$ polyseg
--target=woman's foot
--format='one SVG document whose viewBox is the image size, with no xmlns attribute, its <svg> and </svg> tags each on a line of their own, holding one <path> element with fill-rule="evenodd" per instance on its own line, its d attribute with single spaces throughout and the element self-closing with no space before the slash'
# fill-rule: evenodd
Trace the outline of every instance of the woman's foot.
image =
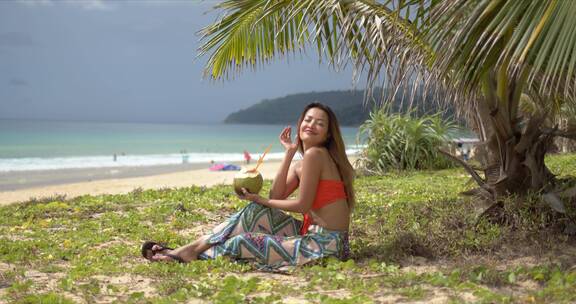
<svg viewBox="0 0 576 304">
<path fill-rule="evenodd" d="M 162 244 L 151 241 L 147 241 L 142 245 L 141 252 L 143 257 L 150 261 L 176 261 L 180 263 L 186 263 L 186 261 L 181 257 L 173 253 L 175 250 Z"/>
<path fill-rule="evenodd" d="M 171 250 L 173 250 L 173 248 L 168 247 L 163 244 L 151 241 L 147 241 L 145 242 L 144 242 L 141 248 L 141 253 L 143 257 L 149 260 L 155 255 L 161 253 L 166 253 Z"/>
<path fill-rule="evenodd" d="M 205 243 L 206 237 L 203 237 L 198 240 L 185 246 L 175 249 L 170 248 L 158 243 L 149 241 L 144 243 L 142 247 L 142 255 L 147 259 L 154 262 L 161 261 L 170 261 L 168 262 L 176 261 L 180 263 L 186 263 L 197 259 L 199 254 L 212 246 Z"/>
<path fill-rule="evenodd" d="M 187 261 L 186 261 L 177 255 L 168 253 L 158 253 L 151 257 L 150 261 L 158 261 L 171 262 L 175 261 L 179 263 L 187 263 Z"/>
</svg>

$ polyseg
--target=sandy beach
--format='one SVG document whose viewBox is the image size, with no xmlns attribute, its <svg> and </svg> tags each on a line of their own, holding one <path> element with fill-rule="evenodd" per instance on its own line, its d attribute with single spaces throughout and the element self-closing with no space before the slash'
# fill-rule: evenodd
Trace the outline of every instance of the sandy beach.
<svg viewBox="0 0 576 304">
<path fill-rule="evenodd" d="M 150 189 L 188 187 L 193 185 L 202 186 L 211 186 L 219 184 L 226 184 L 231 185 L 233 177 L 238 171 L 220 171 L 214 172 L 208 170 L 208 164 L 190 164 L 186 165 L 142 167 L 136 167 L 56 170 L 38 171 L 10 172 L 0 174 L 0 205 L 26 201 L 34 198 L 38 199 L 58 195 L 65 195 L 68 199 L 83 195 L 116 194 L 127 193 L 137 188 Z M 270 160 L 263 163 L 259 170 L 265 179 L 273 179 L 281 161 Z"/>
</svg>

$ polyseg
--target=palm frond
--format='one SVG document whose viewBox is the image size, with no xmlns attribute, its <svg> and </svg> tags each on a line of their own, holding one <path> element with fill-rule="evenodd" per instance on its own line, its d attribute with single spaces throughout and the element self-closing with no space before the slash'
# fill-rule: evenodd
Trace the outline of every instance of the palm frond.
<svg viewBox="0 0 576 304">
<path fill-rule="evenodd" d="M 480 87 L 479 82 L 490 70 L 504 68 L 510 79 L 519 79 L 526 73 L 529 87 L 535 83 L 540 94 L 546 97 L 561 95 L 565 98 L 574 99 L 576 86 L 576 18 L 576 1 L 568 0 L 553 0 L 549 1 L 533 0 L 512 1 L 496 0 L 445 0 L 432 11 L 430 22 L 431 26 L 427 33 L 427 37 L 437 54 L 435 69 L 439 74 L 448 75 L 457 88 L 463 93 L 472 93 Z"/>
<path fill-rule="evenodd" d="M 199 51 L 200 56 L 211 53 L 204 74 L 214 79 L 231 77 L 248 66 L 257 67 L 270 61 L 274 56 L 290 54 L 315 46 L 322 60 L 326 60 L 337 70 L 353 64 L 355 79 L 360 75 L 366 75 L 368 87 L 367 95 L 371 96 L 373 88 L 381 86 L 384 90 L 388 87 L 398 87 L 402 83 L 407 83 L 422 79 L 433 54 L 427 44 L 417 34 L 418 26 L 425 23 L 426 18 L 423 8 L 431 5 L 424 1 L 387 1 L 383 3 L 367 0 L 356 1 L 314 0 L 288 1 L 284 0 L 227 0 L 216 6 L 227 14 L 215 23 L 205 28 L 201 32 L 204 42 Z M 417 14 L 407 19 L 411 7 L 416 8 Z M 395 3 L 397 7 L 391 8 L 391 3 Z"/>
<path fill-rule="evenodd" d="M 308 36 L 308 30 L 301 26 L 302 13 L 291 16 L 291 23 L 286 26 L 284 20 L 286 16 L 284 11 L 270 12 L 271 1 L 262 1 L 235 0 L 221 2 L 214 8 L 226 11 L 226 15 L 213 24 L 208 26 L 201 30 L 202 38 L 204 42 L 199 49 L 199 57 L 211 52 L 204 75 L 214 79 L 231 77 L 230 71 L 240 71 L 246 66 L 257 66 L 267 62 L 277 55 L 297 50 L 303 46 Z M 293 5 L 288 1 L 280 1 L 287 6 Z"/>
</svg>

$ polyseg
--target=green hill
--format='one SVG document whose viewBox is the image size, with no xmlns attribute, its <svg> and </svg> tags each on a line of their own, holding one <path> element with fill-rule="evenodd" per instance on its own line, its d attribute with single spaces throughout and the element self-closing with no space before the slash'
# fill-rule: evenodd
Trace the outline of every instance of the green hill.
<svg viewBox="0 0 576 304">
<path fill-rule="evenodd" d="M 311 102 L 318 101 L 331 107 L 337 116 L 341 125 L 358 125 L 365 121 L 368 117 L 370 109 L 363 104 L 364 92 L 360 90 L 354 90 L 352 91 L 337 91 L 317 92 L 301 93 L 273 99 L 266 99 L 248 108 L 232 113 L 225 119 L 224 123 L 235 123 L 246 124 L 250 123 L 257 124 L 294 124 L 304 107 Z"/>
<path fill-rule="evenodd" d="M 373 106 L 364 105 L 364 90 L 349 90 L 347 91 L 333 91 L 301 93 L 273 99 L 266 99 L 254 105 L 242 110 L 230 114 L 223 122 L 233 124 L 294 124 L 298 118 L 303 108 L 308 104 L 316 101 L 327 105 L 331 107 L 335 113 L 341 125 L 348 126 L 356 126 L 362 124 L 369 116 L 370 111 Z M 427 113 L 436 112 L 435 103 L 431 102 L 424 103 L 417 97 L 414 103 L 425 105 L 425 107 L 420 107 L 419 113 L 429 112 Z M 398 111 L 403 97 L 399 96 L 397 97 L 393 107 L 394 111 Z M 375 100 L 379 100 L 378 96 L 375 96 Z"/>
</svg>

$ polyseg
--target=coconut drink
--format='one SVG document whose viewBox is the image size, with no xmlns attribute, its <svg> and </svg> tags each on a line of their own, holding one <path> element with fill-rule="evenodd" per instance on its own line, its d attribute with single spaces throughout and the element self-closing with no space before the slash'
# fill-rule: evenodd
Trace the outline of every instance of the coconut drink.
<svg viewBox="0 0 576 304">
<path fill-rule="evenodd" d="M 256 165 L 254 169 L 243 168 L 240 172 L 235 175 L 233 182 L 234 190 L 238 195 L 242 195 L 242 188 L 245 188 L 249 193 L 258 194 L 262 188 L 263 184 L 263 178 L 261 174 L 258 169 L 263 162 L 264 157 L 269 151 L 272 145 L 269 145 L 260 158 L 259 158 Z"/>
<path fill-rule="evenodd" d="M 263 177 L 259 172 L 254 169 L 250 169 L 243 168 L 240 172 L 236 174 L 233 181 L 234 189 L 237 194 L 242 195 L 242 188 L 244 188 L 249 192 L 254 194 L 258 194 L 262 188 L 263 182 Z"/>
</svg>

